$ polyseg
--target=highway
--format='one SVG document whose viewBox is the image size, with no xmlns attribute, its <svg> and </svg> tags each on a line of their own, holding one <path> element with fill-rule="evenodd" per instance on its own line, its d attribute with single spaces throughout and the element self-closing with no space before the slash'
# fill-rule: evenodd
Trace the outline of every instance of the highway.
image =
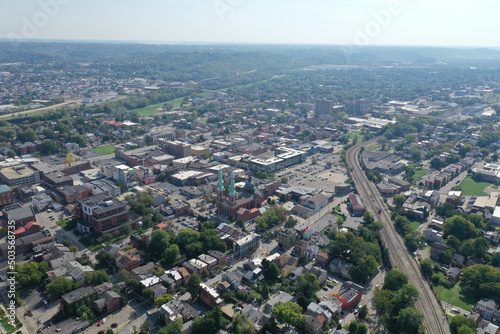
<svg viewBox="0 0 500 334">
<path fill-rule="evenodd" d="M 367 179 L 366 175 L 363 171 L 358 160 L 361 148 L 375 143 L 381 137 L 377 137 L 357 145 L 348 150 L 346 158 L 346 162 L 350 168 L 350 175 L 354 182 L 358 194 L 365 207 L 373 213 L 375 219 L 383 223 L 384 227 L 381 231 L 381 235 L 384 242 L 389 251 L 389 257 L 392 264 L 402 270 L 408 275 L 409 283 L 415 286 L 420 294 L 415 306 L 425 314 L 424 323 L 426 333 L 450 334 L 449 325 L 443 312 L 428 284 L 422 274 L 418 264 L 412 256 L 407 250 L 403 240 L 396 231 L 392 221 L 390 212 L 382 199 L 375 185 Z"/>
</svg>

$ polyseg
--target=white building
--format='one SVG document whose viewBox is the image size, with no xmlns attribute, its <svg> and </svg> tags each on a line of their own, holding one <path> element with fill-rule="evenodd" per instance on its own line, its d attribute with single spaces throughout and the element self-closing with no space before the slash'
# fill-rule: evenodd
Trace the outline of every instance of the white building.
<svg viewBox="0 0 500 334">
<path fill-rule="evenodd" d="M 43 211 L 51 205 L 52 199 L 49 195 L 45 194 L 40 194 L 32 197 L 33 206 L 36 212 L 41 212 Z"/>
<path fill-rule="evenodd" d="M 135 174 L 134 169 L 126 165 L 121 164 L 123 165 L 120 165 L 114 166 L 114 171 L 113 178 L 117 181 L 121 182 L 127 185 L 134 182 L 135 180 Z"/>
</svg>

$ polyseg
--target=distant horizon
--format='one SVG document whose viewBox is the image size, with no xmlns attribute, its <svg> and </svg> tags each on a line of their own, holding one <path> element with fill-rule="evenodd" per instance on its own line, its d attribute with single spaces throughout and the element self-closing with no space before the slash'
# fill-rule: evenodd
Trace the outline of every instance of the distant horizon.
<svg viewBox="0 0 500 334">
<path fill-rule="evenodd" d="M 496 35 L 500 10 L 500 0 L 482 0 L 479 6 L 467 0 L 369 0 L 276 0 L 271 2 L 263 0 L 192 0 L 188 1 L 168 0 L 152 0 L 145 2 L 130 0 L 87 1 L 63 0 L 25 0 L 21 1 L 4 1 L 0 6 L 1 11 L 7 14 L 0 21 L 0 37 L 12 40 L 97 41 L 129 43 L 195 45 L 233 44 L 268 45 L 324 45 L 458 47 L 475 47 L 500 48 L 500 41 Z"/>
<path fill-rule="evenodd" d="M 401 44 L 370 44 L 366 45 L 350 44 L 329 44 L 313 43 L 309 44 L 305 43 L 291 43 L 241 42 L 233 42 L 183 41 L 166 41 L 144 40 L 116 40 L 94 39 L 50 39 L 46 38 L 34 39 L 26 39 L 22 38 L 18 39 L 0 38 L 0 43 L 7 43 L 11 42 L 18 43 L 77 43 L 118 44 L 133 44 L 156 45 L 185 46 L 222 46 L 226 45 L 235 46 L 239 45 L 252 46 L 290 46 L 327 47 L 332 46 L 364 48 L 365 47 L 385 47 L 404 48 L 408 47 L 413 48 L 430 48 L 453 49 L 482 49 L 480 48 L 500 50 L 500 46 L 477 46 L 471 45 L 446 45 L 442 46 L 436 45 L 423 45 Z"/>
</svg>

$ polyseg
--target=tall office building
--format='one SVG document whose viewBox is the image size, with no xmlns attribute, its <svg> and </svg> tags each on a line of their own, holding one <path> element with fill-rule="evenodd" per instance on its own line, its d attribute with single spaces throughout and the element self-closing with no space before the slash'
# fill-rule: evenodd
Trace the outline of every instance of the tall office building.
<svg viewBox="0 0 500 334">
<path fill-rule="evenodd" d="M 333 111 L 334 102 L 329 100 L 323 99 L 321 100 L 316 100 L 315 109 L 315 114 L 317 118 L 321 115 L 331 115 Z"/>
</svg>

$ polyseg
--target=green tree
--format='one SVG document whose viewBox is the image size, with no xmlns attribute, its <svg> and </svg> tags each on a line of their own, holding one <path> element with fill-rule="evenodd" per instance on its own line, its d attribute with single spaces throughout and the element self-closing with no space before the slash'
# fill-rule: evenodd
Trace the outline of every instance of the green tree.
<svg viewBox="0 0 500 334">
<path fill-rule="evenodd" d="M 496 253 L 492 255 L 490 260 L 490 264 L 495 267 L 500 267 L 500 253 Z"/>
<path fill-rule="evenodd" d="M 356 334 L 367 334 L 368 332 L 368 328 L 366 324 L 364 323 L 359 323 L 357 329 Z"/>
<path fill-rule="evenodd" d="M 487 240 L 485 238 L 479 237 L 473 241 L 474 253 L 475 256 L 481 258 L 485 258 L 486 256 L 486 252 L 487 252 L 489 248 L 489 244 Z"/>
<path fill-rule="evenodd" d="M 422 260 L 420 264 L 421 266 L 422 272 L 428 277 L 430 277 L 433 273 L 433 262 L 430 258 L 426 258 Z"/>
<path fill-rule="evenodd" d="M 77 315 L 83 318 L 88 321 L 90 321 L 94 319 L 95 315 L 91 308 L 85 304 L 79 307 L 78 307 L 76 311 Z"/>
<path fill-rule="evenodd" d="M 369 310 L 368 309 L 367 305 L 364 305 L 360 307 L 358 311 L 358 318 L 361 320 L 365 320 L 368 315 Z"/>
<path fill-rule="evenodd" d="M 319 291 L 320 287 L 319 283 L 315 275 L 314 275 L 310 273 L 307 274 L 299 277 L 299 283 L 298 281 L 297 291 L 304 296 L 309 299 L 317 297 L 316 296 L 316 292 Z"/>
<path fill-rule="evenodd" d="M 476 298 L 486 297 L 491 298 L 499 302 L 500 300 L 500 271 L 499 271 L 493 267 L 486 265 L 478 264 L 466 268 L 463 271 L 460 281 L 462 289 L 473 292 Z"/>
<path fill-rule="evenodd" d="M 302 308 L 298 304 L 290 302 L 285 303 L 279 302 L 274 306 L 273 314 L 278 323 L 296 327 L 304 323 L 306 318 L 302 315 Z"/>
<path fill-rule="evenodd" d="M 397 209 L 401 207 L 406 200 L 406 197 L 404 195 L 400 194 L 396 195 L 395 195 L 393 199 L 393 203 L 394 205 Z"/>
<path fill-rule="evenodd" d="M 126 270 L 120 270 L 117 275 L 118 275 L 118 280 L 119 278 L 120 282 L 126 282 L 130 277 L 130 272 Z"/>
<path fill-rule="evenodd" d="M 267 285 L 268 284 L 262 284 L 261 291 L 261 295 L 263 300 L 267 300 L 269 297 L 269 289 Z"/>
<path fill-rule="evenodd" d="M 249 320 L 245 314 L 238 314 L 234 317 L 230 333 L 235 334 L 254 334 L 255 332 L 255 327 L 254 323 L 250 320 Z"/>
<path fill-rule="evenodd" d="M 377 269 L 379 265 L 375 259 L 371 254 L 367 256 L 363 256 L 355 266 L 352 270 L 352 278 L 355 282 L 360 283 L 366 282 L 370 275 L 372 275 Z"/>
<path fill-rule="evenodd" d="M 469 328 L 470 329 L 474 330 L 474 334 L 477 325 L 475 321 L 471 318 L 466 317 L 461 315 L 453 316 L 450 322 L 450 329 L 452 334 L 457 334 L 459 329 L 460 328 L 464 326 Z"/>
<path fill-rule="evenodd" d="M 158 309 L 159 308 L 164 304 L 167 303 L 173 299 L 172 295 L 168 294 L 166 294 L 158 297 L 155 301 L 155 305 Z"/>
<path fill-rule="evenodd" d="M 109 282 L 109 277 L 106 272 L 99 270 L 96 271 L 88 273 L 85 277 L 85 283 L 94 286 L 98 285 L 104 282 Z"/>
<path fill-rule="evenodd" d="M 370 211 L 367 210 L 363 216 L 363 221 L 367 224 L 369 225 L 374 222 L 374 218 Z"/>
<path fill-rule="evenodd" d="M 110 328 L 108 329 L 107 329 L 105 334 L 114 334 L 113 330 Z"/>
<path fill-rule="evenodd" d="M 47 261 L 43 261 L 39 263 L 33 262 L 29 262 L 22 266 L 15 264 L 15 272 L 17 272 L 16 281 L 23 287 L 32 286 L 38 286 L 46 276 L 46 272 L 50 270 L 50 266 Z"/>
<path fill-rule="evenodd" d="M 475 334 L 476 332 L 476 330 L 472 329 L 469 327 L 465 325 L 462 326 L 457 329 L 457 334 Z"/>
<path fill-rule="evenodd" d="M 148 288 L 147 288 L 143 290 L 142 295 L 143 299 L 148 305 L 152 305 L 154 301 L 154 293 L 152 289 Z"/>
<path fill-rule="evenodd" d="M 408 283 L 408 278 L 406 274 L 402 271 L 399 269 L 395 268 L 393 269 L 387 273 L 384 279 L 384 289 L 389 289 L 387 290 L 395 291 L 399 289 L 404 285 Z"/>
<path fill-rule="evenodd" d="M 55 279 L 50 283 L 46 285 L 46 290 L 50 299 L 55 300 L 59 299 L 62 295 L 75 289 L 78 287 L 78 283 L 75 282 L 71 279 L 69 279 L 65 277 L 60 277 Z"/>
<path fill-rule="evenodd" d="M 165 250 L 164 259 L 165 263 L 169 268 L 174 266 L 178 261 L 179 254 L 180 252 L 179 248 L 176 244 L 172 244 Z"/>
<path fill-rule="evenodd" d="M 114 273 L 117 269 L 115 260 L 112 255 L 108 251 L 102 250 L 95 256 L 97 263 L 97 267 L 102 269 L 109 270 Z"/>
<path fill-rule="evenodd" d="M 400 310 L 410 306 L 413 302 L 415 300 L 418 298 L 419 294 L 418 290 L 412 285 L 410 284 L 404 284 L 399 290 L 394 293 L 394 300 L 396 309 Z"/>
<path fill-rule="evenodd" d="M 449 235 L 446 239 L 445 243 L 446 243 L 447 246 L 452 248 L 456 251 L 459 251 L 461 248 L 461 243 L 459 239 L 453 235 Z"/>
<path fill-rule="evenodd" d="M 187 290 L 190 294 L 193 300 L 197 299 L 199 295 L 200 285 L 202 281 L 199 275 L 195 273 L 189 277 L 189 279 L 187 285 Z"/>
<path fill-rule="evenodd" d="M 423 333 L 423 324 L 424 314 L 420 311 L 412 307 L 408 307 L 400 311 L 397 319 L 397 323 L 400 333 L 419 334 Z"/>
<path fill-rule="evenodd" d="M 268 259 L 263 259 L 262 263 L 262 267 L 264 270 L 264 275 L 267 281 L 272 281 L 272 282 L 276 281 L 281 274 L 281 271 L 277 265 L 273 262 L 266 260 Z"/>
<path fill-rule="evenodd" d="M 304 266 L 308 263 L 308 259 L 306 255 L 303 254 L 299 256 L 298 261 L 298 265 L 300 266 Z"/>
<path fill-rule="evenodd" d="M 151 235 L 151 241 L 148 250 L 149 255 L 155 260 L 159 260 L 162 259 L 165 252 L 169 247 L 170 243 L 170 235 L 165 230 L 161 229 L 156 229 L 158 230 L 153 231 Z"/>
<path fill-rule="evenodd" d="M 350 322 L 348 326 L 348 330 L 349 334 L 356 334 L 358 329 L 358 323 L 354 320 Z"/>
<path fill-rule="evenodd" d="M 474 224 L 471 223 L 461 216 L 454 216 L 447 219 L 443 227 L 443 232 L 446 237 L 449 235 L 453 235 L 461 241 L 468 239 L 473 239 L 479 236 L 479 231 L 475 228 Z"/>
<path fill-rule="evenodd" d="M 161 328 L 158 332 L 158 334 L 180 334 L 182 333 L 182 329 L 183 323 L 182 318 L 177 317 L 174 321 L 170 323 L 166 326 Z"/>
</svg>

